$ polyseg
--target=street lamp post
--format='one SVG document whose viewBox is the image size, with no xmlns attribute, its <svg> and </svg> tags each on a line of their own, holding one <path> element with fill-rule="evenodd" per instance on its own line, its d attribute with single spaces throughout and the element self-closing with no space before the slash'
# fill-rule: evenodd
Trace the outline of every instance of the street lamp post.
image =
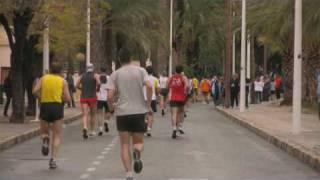
<svg viewBox="0 0 320 180">
<path fill-rule="evenodd" d="M 87 38 L 86 42 L 87 40 L 86 44 L 87 42 L 86 47 L 86 66 L 89 66 L 91 64 L 90 55 L 90 35 L 91 27 L 90 22 L 91 24 L 90 11 L 90 0 L 88 0 L 87 3 Z"/>
<path fill-rule="evenodd" d="M 292 130 L 294 134 L 296 134 L 300 133 L 301 129 L 301 103 L 302 89 L 301 85 L 302 79 L 302 0 L 295 0 L 295 20 L 294 41 L 294 72 L 293 93 L 293 108 L 292 117 L 293 121 Z"/>
<path fill-rule="evenodd" d="M 247 53 L 246 57 L 247 55 L 246 70 L 246 78 L 250 79 L 251 73 L 251 37 L 249 33 L 248 32 L 247 41 Z"/>
<path fill-rule="evenodd" d="M 49 22 L 47 18 L 44 23 L 45 28 L 43 33 L 43 37 L 44 41 L 43 44 L 43 75 L 44 75 L 49 72 Z"/>
<path fill-rule="evenodd" d="M 170 44 L 169 48 L 170 46 L 169 55 L 169 76 L 173 75 L 172 74 L 172 47 L 173 49 L 172 45 L 173 31 L 173 0 L 170 0 L 170 38 L 169 42 Z"/>
<path fill-rule="evenodd" d="M 240 112 L 244 112 L 245 110 L 245 81 L 246 73 L 245 69 L 246 63 L 245 64 L 246 58 L 246 44 L 247 40 L 246 33 L 246 0 L 242 0 L 242 19 L 241 38 L 241 68 L 240 91 Z"/>
</svg>

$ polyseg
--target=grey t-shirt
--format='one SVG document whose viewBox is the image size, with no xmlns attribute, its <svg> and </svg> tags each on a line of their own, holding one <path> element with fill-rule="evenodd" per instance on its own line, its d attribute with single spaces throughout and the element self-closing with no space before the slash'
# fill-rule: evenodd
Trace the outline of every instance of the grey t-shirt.
<svg viewBox="0 0 320 180">
<path fill-rule="evenodd" d="M 131 115 L 136 114 L 143 114 L 147 113 L 147 106 L 146 102 L 144 98 L 143 88 L 146 83 L 148 79 L 148 75 L 145 69 L 132 65 L 125 65 L 116 71 L 111 75 L 109 80 L 107 83 L 107 89 L 116 90 L 118 99 L 116 103 L 115 111 L 117 116 Z"/>
</svg>

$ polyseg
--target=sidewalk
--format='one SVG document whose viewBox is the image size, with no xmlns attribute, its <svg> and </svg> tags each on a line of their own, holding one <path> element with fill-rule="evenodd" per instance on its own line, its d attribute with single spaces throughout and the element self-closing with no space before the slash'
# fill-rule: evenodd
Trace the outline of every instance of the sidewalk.
<svg viewBox="0 0 320 180">
<path fill-rule="evenodd" d="M 26 117 L 25 123 L 23 124 L 13 124 L 9 123 L 9 118 L 4 116 L 3 115 L 3 107 L 4 106 L 0 105 L 0 152 L 13 146 L 36 136 L 40 134 L 39 122 L 34 122 L 30 121 L 36 119 L 33 117 Z M 70 123 L 80 118 L 81 114 L 81 110 L 78 108 L 75 109 L 71 108 L 65 108 L 65 119 L 64 117 L 65 123 Z"/>
<path fill-rule="evenodd" d="M 265 103 L 258 105 L 250 105 L 250 107 L 245 113 L 240 113 L 238 109 L 227 109 L 219 107 L 216 110 L 229 117 L 238 124 L 247 128 L 266 140 L 270 143 L 278 147 L 312 167 L 320 171 L 320 123 L 316 114 L 304 112 L 302 115 L 302 129 L 300 134 L 296 135 L 292 134 L 292 107 L 281 107 L 276 103 Z"/>
</svg>

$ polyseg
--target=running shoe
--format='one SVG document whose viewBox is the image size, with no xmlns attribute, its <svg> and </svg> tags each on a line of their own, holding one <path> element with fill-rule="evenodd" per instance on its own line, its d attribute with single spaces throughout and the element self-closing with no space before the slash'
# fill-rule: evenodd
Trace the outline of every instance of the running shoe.
<svg viewBox="0 0 320 180">
<path fill-rule="evenodd" d="M 89 133 L 89 137 L 93 137 L 97 135 L 95 131 L 93 131 Z"/>
<path fill-rule="evenodd" d="M 57 167 L 56 161 L 55 160 L 51 158 L 49 162 L 49 169 L 56 169 Z"/>
<path fill-rule="evenodd" d="M 146 135 L 149 137 L 153 136 L 151 135 L 151 131 L 147 131 Z"/>
<path fill-rule="evenodd" d="M 84 140 L 88 139 L 88 136 L 87 129 L 83 129 L 83 139 L 86 139 Z"/>
<path fill-rule="evenodd" d="M 185 132 L 181 129 L 178 130 L 180 134 L 185 134 Z"/>
<path fill-rule="evenodd" d="M 104 125 L 104 129 L 107 134 L 109 131 L 108 123 L 105 122 Z"/>
<path fill-rule="evenodd" d="M 44 156 L 48 156 L 49 152 L 49 137 L 44 137 L 43 139 L 43 143 L 41 151 Z"/>
<path fill-rule="evenodd" d="M 184 116 L 185 119 L 187 117 L 187 113 L 185 111 Z"/>
<path fill-rule="evenodd" d="M 165 112 L 163 108 L 162 110 L 162 116 L 166 115 L 165 114 Z"/>
<path fill-rule="evenodd" d="M 175 139 L 177 138 L 177 131 L 175 129 L 172 134 L 172 138 Z"/>
<path fill-rule="evenodd" d="M 103 132 L 101 131 L 99 131 L 98 136 L 102 136 L 103 134 Z"/>
<path fill-rule="evenodd" d="M 133 153 L 134 165 L 134 170 L 136 174 L 137 172 L 137 174 L 141 173 L 141 172 L 143 168 L 143 164 L 141 160 L 141 152 L 139 150 L 135 149 L 134 149 Z"/>
</svg>

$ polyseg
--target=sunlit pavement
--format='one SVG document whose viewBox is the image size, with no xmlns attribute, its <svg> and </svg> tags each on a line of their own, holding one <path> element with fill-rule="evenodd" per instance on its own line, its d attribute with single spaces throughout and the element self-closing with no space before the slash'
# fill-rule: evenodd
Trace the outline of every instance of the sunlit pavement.
<svg viewBox="0 0 320 180">
<path fill-rule="evenodd" d="M 312 180 L 320 179 L 320 174 L 299 161 L 290 156 L 243 128 L 233 123 L 215 111 L 210 105 L 197 104 L 190 107 L 185 124 L 186 134 L 175 140 L 171 139 L 171 128 L 169 114 L 164 117 L 157 114 L 151 138 L 146 138 L 143 155 L 144 167 L 142 174 L 135 175 L 135 179 L 144 180 Z M 119 157 L 119 142 L 113 121 L 111 133 L 98 137 L 91 138 L 86 141 L 82 140 L 79 120 L 64 129 L 63 140 L 60 153 L 60 158 L 58 162 L 59 168 L 55 170 L 48 170 L 48 159 L 40 154 L 41 142 L 38 137 L 0 153 L 0 180 L 52 180 L 56 179 L 77 180 L 85 179 L 92 180 L 110 180 L 123 179 L 125 174 Z"/>
</svg>

